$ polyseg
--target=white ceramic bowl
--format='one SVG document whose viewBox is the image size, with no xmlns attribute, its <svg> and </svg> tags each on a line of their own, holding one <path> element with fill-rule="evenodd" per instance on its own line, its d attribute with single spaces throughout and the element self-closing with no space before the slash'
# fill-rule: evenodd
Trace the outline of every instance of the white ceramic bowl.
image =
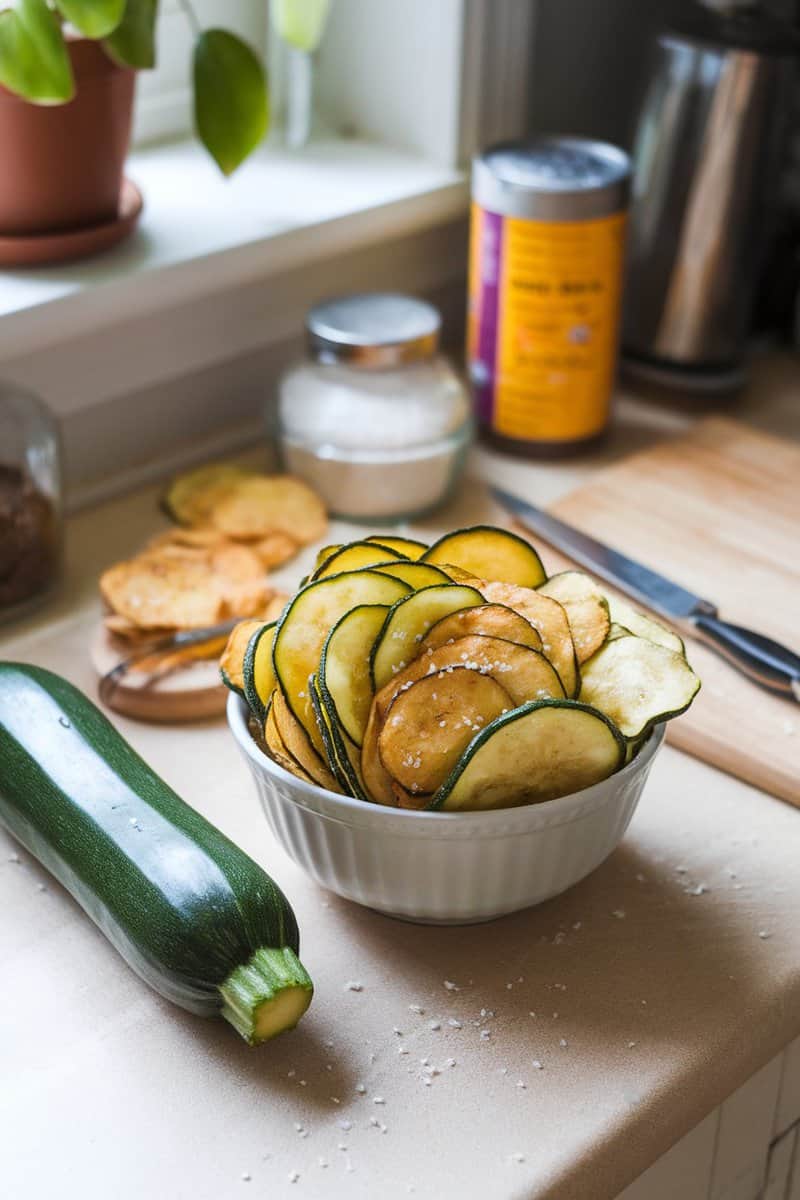
<svg viewBox="0 0 800 1200">
<path fill-rule="evenodd" d="M 251 769 L 271 831 L 294 861 L 318 883 L 348 899 L 399 918 L 423 922 L 448 924 L 479 922 L 531 906 L 563 892 L 601 864 L 621 841 L 637 804 L 655 756 L 664 741 L 664 726 L 658 727 L 635 759 L 615 775 L 582 791 L 537 804 L 483 812 L 439 813 L 409 811 L 371 804 L 333 793 L 295 778 L 265 755 L 249 733 L 245 701 L 232 694 L 228 700 L 228 723 Z"/>
</svg>

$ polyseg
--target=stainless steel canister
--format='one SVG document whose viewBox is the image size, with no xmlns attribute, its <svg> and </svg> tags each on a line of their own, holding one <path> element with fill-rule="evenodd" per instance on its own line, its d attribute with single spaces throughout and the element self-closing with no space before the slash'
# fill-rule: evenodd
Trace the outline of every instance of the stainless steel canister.
<svg viewBox="0 0 800 1200">
<path fill-rule="evenodd" d="M 625 224 L 630 178 L 629 156 L 615 146 L 587 139 L 550 137 L 524 143 L 501 144 L 487 150 L 474 160 L 468 324 L 468 360 L 480 428 L 506 448 L 527 453 L 573 448 L 596 438 L 606 426 L 616 364 Z"/>
</svg>

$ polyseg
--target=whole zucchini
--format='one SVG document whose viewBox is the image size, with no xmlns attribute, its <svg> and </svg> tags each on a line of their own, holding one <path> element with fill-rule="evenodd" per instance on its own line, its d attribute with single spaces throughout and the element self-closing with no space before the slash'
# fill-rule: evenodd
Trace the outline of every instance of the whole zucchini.
<svg viewBox="0 0 800 1200">
<path fill-rule="evenodd" d="M 295 916 L 283 893 L 258 865 L 167 786 L 80 691 L 58 675 L 31 665 L 0 661 L 0 821 L 65 886 L 130 965 L 158 993 L 191 1012 L 206 1016 L 220 1013 L 253 1045 L 297 1024 L 312 999 L 312 982 L 298 959 L 299 939 Z"/>
</svg>

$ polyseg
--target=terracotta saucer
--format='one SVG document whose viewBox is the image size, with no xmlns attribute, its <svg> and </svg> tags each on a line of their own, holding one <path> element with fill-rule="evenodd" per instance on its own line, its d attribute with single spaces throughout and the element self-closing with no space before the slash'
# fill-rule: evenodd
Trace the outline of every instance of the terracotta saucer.
<svg viewBox="0 0 800 1200">
<path fill-rule="evenodd" d="M 137 186 L 130 179 L 124 179 L 120 195 L 119 212 L 115 219 L 93 226 L 36 235 L 32 234 L 16 236 L 0 235 L 0 267 L 32 266 L 58 263 L 91 256 L 103 252 L 119 242 L 132 232 L 137 223 L 143 207 L 143 198 Z"/>
</svg>

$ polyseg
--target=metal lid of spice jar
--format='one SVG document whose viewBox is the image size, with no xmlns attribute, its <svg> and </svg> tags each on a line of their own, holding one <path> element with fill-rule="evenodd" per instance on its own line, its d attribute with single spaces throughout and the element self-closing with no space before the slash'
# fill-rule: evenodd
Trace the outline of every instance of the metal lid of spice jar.
<svg viewBox="0 0 800 1200">
<path fill-rule="evenodd" d="M 626 209 L 630 185 L 631 164 L 628 155 L 613 145 L 595 140 L 565 137 L 542 137 L 531 141 L 498 144 L 474 159 L 472 183 L 473 197 L 477 204 L 491 212 L 523 219 L 566 221 L 606 216 Z"/>
<path fill-rule="evenodd" d="M 307 316 L 306 325 L 310 352 L 317 361 L 324 363 L 345 362 L 351 366 L 369 369 L 382 369 L 431 359 L 438 348 L 441 319 L 437 310 L 431 305 L 414 297 L 392 293 L 358 293 L 330 299 L 312 308 Z"/>
</svg>

